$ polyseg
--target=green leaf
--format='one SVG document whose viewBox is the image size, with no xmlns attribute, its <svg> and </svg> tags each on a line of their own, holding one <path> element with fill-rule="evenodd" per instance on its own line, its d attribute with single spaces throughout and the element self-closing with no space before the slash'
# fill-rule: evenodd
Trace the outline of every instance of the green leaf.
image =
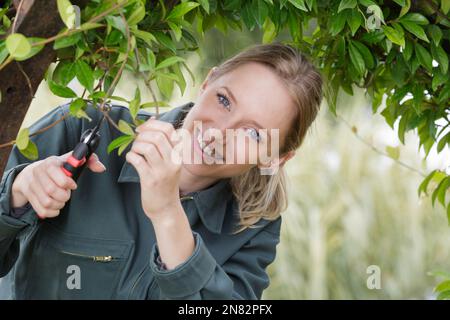
<svg viewBox="0 0 450 320">
<path fill-rule="evenodd" d="M 290 3 L 295 7 L 299 9 L 304 11 L 308 11 L 308 10 L 305 4 L 304 0 L 289 0 Z"/>
<path fill-rule="evenodd" d="M 29 130 L 28 128 L 24 128 L 19 131 L 19 132 L 16 139 L 16 144 L 19 150 L 25 150 L 30 140 L 29 139 Z"/>
<path fill-rule="evenodd" d="M 208 0 L 198 0 L 199 4 L 200 3 L 202 7 L 206 12 L 207 13 L 209 14 L 210 13 L 210 9 L 209 2 Z"/>
<path fill-rule="evenodd" d="M 137 25 L 140 22 L 144 19 L 145 15 L 145 6 L 141 3 L 143 2 L 137 2 L 132 11 L 132 12 L 127 19 L 127 22 L 129 26 Z"/>
<path fill-rule="evenodd" d="M 125 37 L 126 35 L 126 27 L 125 22 L 121 17 L 113 16 L 107 16 L 106 19 L 109 25 L 120 31 Z"/>
<path fill-rule="evenodd" d="M 363 44 L 357 41 L 352 41 L 353 45 L 355 45 L 362 56 L 364 60 L 364 62 L 368 69 L 370 69 L 374 67 L 374 59 L 372 54 L 370 50 Z"/>
<path fill-rule="evenodd" d="M 9 53 L 9 52 L 6 47 L 6 42 L 0 42 L 0 64 L 4 62 L 4 61 L 7 57 Z"/>
<path fill-rule="evenodd" d="M 428 185 L 431 180 L 436 175 L 441 174 L 443 173 L 437 170 L 433 170 L 433 171 L 429 173 L 421 183 L 419 186 L 418 191 L 418 196 L 419 196 L 423 193 L 427 194 Z"/>
<path fill-rule="evenodd" d="M 166 20 L 175 20 L 184 16 L 184 15 L 198 6 L 199 6 L 199 3 L 191 2 L 184 2 L 174 7 L 173 9 L 166 18 Z"/>
<path fill-rule="evenodd" d="M 413 45 L 411 41 L 410 40 L 406 40 L 405 43 L 404 50 L 403 48 L 403 53 L 402 53 L 404 57 L 405 61 L 407 61 L 411 58 L 413 51 Z"/>
<path fill-rule="evenodd" d="M 125 121 L 121 119 L 120 118 L 118 125 L 119 128 L 122 133 L 133 136 L 135 134 L 133 130 L 129 124 Z"/>
<path fill-rule="evenodd" d="M 71 35 L 62 37 L 58 39 L 54 42 L 53 49 L 57 50 L 63 48 L 69 47 L 74 45 L 80 41 L 81 39 L 81 33 L 78 32 Z"/>
<path fill-rule="evenodd" d="M 446 290 L 448 291 L 443 291 L 438 295 L 436 299 L 439 300 L 449 300 L 450 298 L 450 290 Z"/>
<path fill-rule="evenodd" d="M 352 34 L 353 37 L 357 31 L 364 21 L 363 18 L 358 10 L 352 10 L 347 22 L 351 30 Z"/>
<path fill-rule="evenodd" d="M 137 38 L 141 39 L 147 44 L 150 46 L 152 45 L 152 42 L 157 42 L 157 41 L 154 35 L 149 32 L 140 30 L 137 30 L 133 31 L 133 33 Z"/>
<path fill-rule="evenodd" d="M 441 182 L 437 189 L 437 198 L 439 202 L 443 206 L 445 207 L 445 202 L 446 194 L 450 187 L 450 176 L 448 177 L 447 177 L 442 181 Z"/>
<path fill-rule="evenodd" d="M 34 161 L 35 160 L 37 160 L 39 156 L 38 151 L 38 149 L 36 145 L 31 139 L 25 149 L 21 150 L 19 148 L 20 153 L 26 157 L 27 158 Z"/>
<path fill-rule="evenodd" d="M 175 45 L 171 38 L 164 34 L 165 33 L 159 32 L 158 31 L 153 33 L 159 43 L 170 50 L 175 54 L 177 53 L 177 50 Z"/>
<path fill-rule="evenodd" d="M 124 136 L 120 136 L 112 141 L 108 146 L 107 149 L 108 154 L 109 154 L 115 149 L 125 144 L 127 145 L 134 140 L 134 134 L 133 136 L 127 135 L 122 135 Z"/>
<path fill-rule="evenodd" d="M 450 9 L 450 0 L 441 0 L 441 9 L 444 14 L 448 14 L 448 13 Z"/>
<path fill-rule="evenodd" d="M 65 98 L 73 98 L 77 97 L 76 93 L 71 89 L 67 87 L 63 86 L 60 85 L 49 79 L 47 81 L 51 92 L 58 96 Z"/>
<path fill-rule="evenodd" d="M 439 66 L 443 74 L 446 74 L 448 70 L 448 63 L 449 65 L 448 57 L 447 53 L 439 46 L 435 47 L 437 46 L 432 45 L 431 47 L 431 51 L 434 59 L 439 63 Z"/>
<path fill-rule="evenodd" d="M 156 67 L 155 70 L 157 70 L 168 67 L 175 64 L 179 62 L 183 62 L 186 60 L 182 58 L 177 56 L 172 56 L 168 58 L 159 63 Z"/>
<path fill-rule="evenodd" d="M 382 26 L 383 31 L 386 36 L 390 41 L 403 47 L 405 47 L 405 41 L 404 34 L 402 34 L 397 30 L 391 27 L 387 26 Z"/>
<path fill-rule="evenodd" d="M 132 119 L 135 119 L 139 110 L 141 99 L 141 97 L 139 87 L 136 87 L 134 99 L 131 102 L 130 100 L 129 108 Z"/>
<path fill-rule="evenodd" d="M 399 147 L 386 146 L 386 151 L 390 158 L 395 159 L 393 160 L 398 160 L 400 155 L 400 151 Z"/>
<path fill-rule="evenodd" d="M 165 98 L 169 99 L 171 96 L 173 91 L 174 81 L 166 76 L 167 75 L 163 75 L 159 74 L 156 78 L 156 81 L 159 89 Z"/>
<path fill-rule="evenodd" d="M 441 40 L 443 35 L 442 32 L 441 28 L 435 25 L 430 25 L 429 28 L 429 32 L 431 35 L 431 37 L 436 46 L 438 46 Z"/>
<path fill-rule="evenodd" d="M 421 14 L 419 13 L 408 13 L 400 19 L 400 22 L 410 22 L 414 24 L 421 25 L 425 25 L 429 24 L 429 23 L 428 19 Z"/>
<path fill-rule="evenodd" d="M 52 80 L 56 82 L 58 84 L 63 86 L 67 86 L 72 79 L 76 76 L 76 70 L 75 63 L 70 62 L 72 61 L 63 60 L 58 63 L 54 71 L 52 76 Z"/>
<path fill-rule="evenodd" d="M 357 1 L 355 0 L 341 0 L 341 1 L 338 8 L 338 12 L 340 12 L 345 9 L 352 9 L 356 7 L 357 3 Z"/>
<path fill-rule="evenodd" d="M 120 146 L 118 150 L 118 155 L 120 156 L 123 152 L 133 140 L 134 139 L 130 138 L 129 141 L 127 141 Z"/>
<path fill-rule="evenodd" d="M 432 58 L 429 52 L 421 45 L 417 42 L 415 44 L 415 52 L 420 63 L 423 66 L 428 70 L 431 72 L 432 70 Z"/>
<path fill-rule="evenodd" d="M 400 12 L 399 17 L 401 17 L 405 15 L 409 10 L 411 5 L 411 0 L 407 0 L 404 2 L 406 2 L 404 6 L 402 6 L 402 8 Z"/>
<path fill-rule="evenodd" d="M 429 42 L 429 41 L 422 27 L 414 23 L 407 21 L 400 21 L 400 22 L 406 30 L 413 34 L 420 39 L 424 41 Z"/>
<path fill-rule="evenodd" d="M 69 0 L 57 0 L 57 5 L 60 16 L 62 20 L 69 30 L 75 27 L 76 17 L 76 13 L 74 9 L 74 8 Z"/>
<path fill-rule="evenodd" d="M 70 105 L 69 110 L 71 115 L 77 118 L 85 118 L 89 120 L 90 121 L 92 120 L 87 114 L 84 109 L 85 109 L 87 105 L 85 100 L 81 98 L 76 98 L 78 99 L 73 100 L 71 104 Z"/>
<path fill-rule="evenodd" d="M 256 22 L 260 28 L 261 27 L 262 27 L 269 12 L 269 9 L 267 5 L 264 1 L 257 0 L 253 0 L 252 4 L 253 12 Z"/>
<path fill-rule="evenodd" d="M 332 36 L 334 36 L 340 32 L 341 32 L 345 25 L 347 15 L 345 10 L 344 12 L 341 12 L 332 16 L 330 21 L 331 24 L 329 29 Z"/>
<path fill-rule="evenodd" d="M 363 58 L 358 50 L 351 40 L 349 44 L 349 52 L 350 58 L 352 63 L 359 75 L 363 75 L 365 70 L 365 63 Z"/>
<path fill-rule="evenodd" d="M 272 42 L 275 38 L 277 34 L 276 31 L 276 27 L 275 25 L 270 18 L 266 18 L 266 20 L 264 23 L 263 28 L 264 32 L 263 37 L 263 41 L 262 39 L 263 44 L 267 44 Z"/>
<path fill-rule="evenodd" d="M 169 26 L 173 32 L 175 36 L 175 40 L 179 42 L 182 36 L 182 30 L 180 26 L 170 21 L 167 22 Z"/>
<path fill-rule="evenodd" d="M 33 46 L 33 44 L 40 42 L 44 40 L 44 38 L 32 37 L 27 39 L 29 41 L 31 45 L 31 49 L 29 53 L 23 57 L 19 58 L 16 58 L 17 61 L 21 61 L 26 60 L 32 57 L 41 51 L 44 47 L 44 45 L 37 45 Z"/>
<path fill-rule="evenodd" d="M 23 35 L 19 33 L 13 33 L 8 36 L 6 40 L 6 47 L 10 55 L 14 58 L 23 58 L 30 54 L 31 49 L 31 45 L 28 39 Z"/>
<path fill-rule="evenodd" d="M 438 144 L 437 147 L 437 151 L 440 152 L 442 151 L 447 144 L 450 144 L 450 132 L 447 133 L 447 134 L 440 139 Z"/>
<path fill-rule="evenodd" d="M 76 63 L 76 74 L 77 78 L 80 83 L 84 87 L 91 93 L 93 92 L 94 78 L 93 72 L 92 70 L 88 64 L 82 60 L 78 60 Z"/>
<path fill-rule="evenodd" d="M 186 81 L 182 72 L 181 71 L 179 63 L 174 65 L 172 65 L 171 69 L 172 69 L 177 78 L 176 82 L 178 86 L 180 89 L 181 95 L 184 95 L 184 93 L 186 86 Z"/>
</svg>

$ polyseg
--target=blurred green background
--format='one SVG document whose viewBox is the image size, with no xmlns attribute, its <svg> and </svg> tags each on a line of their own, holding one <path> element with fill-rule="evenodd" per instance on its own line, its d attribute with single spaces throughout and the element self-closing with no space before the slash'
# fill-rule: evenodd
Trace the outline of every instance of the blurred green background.
<svg viewBox="0 0 450 320">
<path fill-rule="evenodd" d="M 339 95 L 338 109 L 339 118 L 334 117 L 324 104 L 303 145 L 287 166 L 289 178 L 290 206 L 283 214 L 282 238 L 278 247 L 276 260 L 269 268 L 271 284 L 262 297 L 269 299 L 434 299 L 433 289 L 439 279 L 427 273 L 436 270 L 450 271 L 450 229 L 442 206 L 432 208 L 430 199 L 417 197 L 417 189 L 423 178 L 418 172 L 405 168 L 390 158 L 380 154 L 387 146 L 399 148 L 399 160 L 421 172 L 426 173 L 436 168 L 448 168 L 450 164 L 450 153 L 448 149 L 438 155 L 432 150 L 427 161 L 423 161 L 418 149 L 418 140 L 413 132 L 407 133 L 405 145 L 400 145 L 395 133 L 379 114 L 372 115 L 370 104 L 362 91 L 355 90 L 355 96 Z M 205 34 L 199 53 L 186 53 L 188 64 L 197 76 L 194 84 L 186 74 L 187 88 L 183 96 L 177 88 L 170 102 L 173 107 L 189 101 L 195 101 L 198 88 L 209 69 L 249 45 L 260 42 L 262 36 L 257 32 L 230 32 L 226 38 L 216 29 Z M 46 84 L 42 82 L 22 126 L 28 126 L 53 108 L 67 101 L 51 94 Z M 122 77 L 115 95 L 132 98 L 136 85 L 140 87 L 143 101 L 151 101 L 151 97 L 143 83 L 128 72 Z M 367 285 L 367 268 L 372 265 L 379 266 L 381 273 L 381 289 L 369 289 Z M 79 92 L 78 83 L 71 83 L 71 87 Z M 282 34 L 277 40 L 283 40 Z"/>
</svg>

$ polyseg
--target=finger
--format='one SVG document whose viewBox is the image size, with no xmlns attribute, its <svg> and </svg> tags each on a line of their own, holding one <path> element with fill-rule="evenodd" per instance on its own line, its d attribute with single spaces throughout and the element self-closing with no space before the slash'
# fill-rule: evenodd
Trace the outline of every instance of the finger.
<svg viewBox="0 0 450 320">
<path fill-rule="evenodd" d="M 149 173 L 149 167 L 147 162 L 144 157 L 130 150 L 126 155 L 126 161 L 133 165 L 133 166 L 136 170 L 138 173 L 141 180 L 142 181 L 144 177 L 148 175 Z"/>
<path fill-rule="evenodd" d="M 39 180 L 38 178 L 37 180 L 34 184 L 33 182 L 30 187 L 36 197 L 36 199 L 41 205 L 44 209 L 48 209 L 55 210 L 59 209 L 61 206 L 61 202 L 55 200 L 48 195 L 44 190 L 42 185 Z"/>
<path fill-rule="evenodd" d="M 155 167 L 162 163 L 164 160 L 158 150 L 156 146 L 152 143 L 135 142 L 132 146 L 131 150 L 137 154 L 143 156 L 150 167 Z"/>
<path fill-rule="evenodd" d="M 46 194 L 57 201 L 65 203 L 66 202 L 70 199 L 70 190 L 67 190 L 60 187 L 52 180 L 50 175 L 49 175 L 45 172 L 40 172 L 38 173 L 39 177 L 39 180 Z"/>
<path fill-rule="evenodd" d="M 97 155 L 98 154 L 93 153 L 88 160 L 87 165 L 90 170 L 94 172 L 101 173 L 107 170 L 106 169 L 106 168 L 102 162 L 101 163 Z"/>
<path fill-rule="evenodd" d="M 76 190 L 77 186 L 76 182 L 71 178 L 65 175 L 61 168 L 62 164 L 62 161 L 60 161 L 55 164 L 50 164 L 47 168 L 47 173 L 51 178 L 60 188 L 67 189 Z"/>
<path fill-rule="evenodd" d="M 34 193 L 30 193 L 28 197 L 29 197 L 29 201 L 31 205 L 40 219 L 44 219 L 48 217 L 54 217 L 58 215 L 59 214 L 59 210 L 48 209 L 44 208 Z"/>
<path fill-rule="evenodd" d="M 169 142 L 173 145 L 178 140 L 177 137 L 178 137 L 175 129 L 172 124 L 166 122 L 153 119 L 149 119 L 143 124 L 137 127 L 136 130 L 138 133 L 143 132 L 148 130 L 159 131 L 163 132 L 166 136 Z"/>
<path fill-rule="evenodd" d="M 146 132 L 139 133 L 136 138 L 134 142 L 139 142 L 152 143 L 156 146 L 161 156 L 165 161 L 170 160 L 171 154 L 173 148 L 171 144 L 168 140 L 164 133 L 163 133 L 159 131 L 144 131 Z"/>
</svg>

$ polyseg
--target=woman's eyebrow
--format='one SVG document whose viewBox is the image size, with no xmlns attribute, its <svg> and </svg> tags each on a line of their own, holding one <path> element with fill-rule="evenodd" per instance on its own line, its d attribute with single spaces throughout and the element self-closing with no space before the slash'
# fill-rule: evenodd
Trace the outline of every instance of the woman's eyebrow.
<svg viewBox="0 0 450 320">
<path fill-rule="evenodd" d="M 237 101 L 235 97 L 231 91 L 227 86 L 222 86 L 221 88 L 225 89 L 235 104 L 237 104 Z"/>
</svg>

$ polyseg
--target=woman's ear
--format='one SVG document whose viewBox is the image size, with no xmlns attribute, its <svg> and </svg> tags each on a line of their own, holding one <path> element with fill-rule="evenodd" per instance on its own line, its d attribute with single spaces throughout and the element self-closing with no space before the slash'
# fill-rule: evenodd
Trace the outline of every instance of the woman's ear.
<svg viewBox="0 0 450 320">
<path fill-rule="evenodd" d="M 205 90 L 208 84 L 208 82 L 212 75 L 215 71 L 218 68 L 215 66 L 212 68 L 211 68 L 201 86 L 200 89 L 201 92 Z"/>
<path fill-rule="evenodd" d="M 272 175 L 276 173 L 280 167 L 283 167 L 285 163 L 293 157 L 295 156 L 296 152 L 294 151 L 289 151 L 279 157 L 272 159 L 269 163 L 265 164 L 258 165 L 262 175 Z"/>
</svg>

